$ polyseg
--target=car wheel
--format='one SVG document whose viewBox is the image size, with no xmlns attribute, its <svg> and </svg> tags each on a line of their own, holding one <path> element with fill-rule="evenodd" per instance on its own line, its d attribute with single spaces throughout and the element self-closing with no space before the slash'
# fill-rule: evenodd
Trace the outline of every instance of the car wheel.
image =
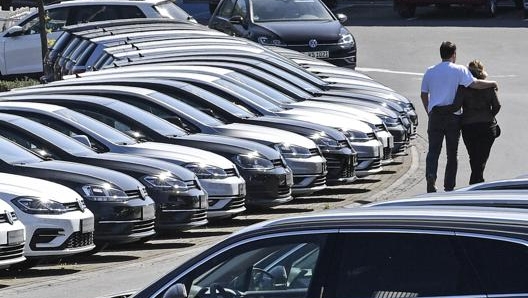
<svg viewBox="0 0 528 298">
<path fill-rule="evenodd" d="M 489 17 L 493 17 L 496 15 L 497 5 L 497 0 L 488 0 L 488 1 L 486 5 L 486 12 Z"/>
<path fill-rule="evenodd" d="M 401 17 L 405 18 L 409 18 L 414 17 L 416 9 L 416 6 L 411 4 L 396 4 L 395 2 L 395 9 Z"/>
</svg>

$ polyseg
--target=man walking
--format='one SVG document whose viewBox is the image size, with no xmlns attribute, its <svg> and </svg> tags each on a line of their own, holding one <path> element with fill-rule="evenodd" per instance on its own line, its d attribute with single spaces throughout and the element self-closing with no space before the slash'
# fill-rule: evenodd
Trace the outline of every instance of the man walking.
<svg viewBox="0 0 528 298">
<path fill-rule="evenodd" d="M 446 147 L 447 161 L 444 179 L 444 191 L 450 191 L 455 188 L 458 163 L 457 157 L 457 153 L 460 136 L 460 111 L 453 114 L 444 114 L 433 112 L 433 106 L 443 106 L 452 104 L 453 102 L 459 85 L 476 89 L 497 88 L 497 83 L 494 81 L 480 80 L 474 78 L 465 66 L 456 64 L 456 44 L 445 40 L 440 47 L 440 54 L 442 62 L 428 68 L 423 77 L 421 87 L 421 97 L 424 107 L 429 115 L 428 126 L 428 136 L 429 144 L 428 153 L 426 159 L 426 170 L 427 192 L 436 192 L 436 182 L 438 166 L 438 161 L 442 148 L 444 137 L 446 141 Z"/>
</svg>

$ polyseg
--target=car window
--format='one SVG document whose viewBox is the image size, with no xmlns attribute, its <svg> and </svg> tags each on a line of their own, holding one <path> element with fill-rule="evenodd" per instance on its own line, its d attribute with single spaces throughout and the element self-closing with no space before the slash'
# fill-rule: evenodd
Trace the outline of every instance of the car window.
<svg viewBox="0 0 528 298">
<path fill-rule="evenodd" d="M 188 289 L 188 298 L 225 297 L 226 293 L 241 297 L 260 297 L 279 298 L 283 297 L 296 298 L 303 298 L 308 296 L 310 286 L 316 278 L 318 269 L 321 265 L 321 258 L 326 236 L 322 235 L 291 236 L 280 237 L 255 241 L 230 248 L 206 262 L 177 282 L 185 284 Z"/>
<path fill-rule="evenodd" d="M 187 12 L 179 7 L 174 3 L 170 1 L 165 1 L 154 6 L 154 9 L 159 13 L 161 17 L 166 18 L 178 20 L 187 20 L 190 16 Z"/>
<path fill-rule="evenodd" d="M 283 20 L 333 20 L 332 16 L 324 6 L 320 0 L 252 0 L 252 15 L 255 22 L 259 22 Z"/>
<path fill-rule="evenodd" d="M 69 9 L 67 8 L 57 8 L 46 11 L 46 16 L 48 20 L 46 24 L 46 28 L 49 33 L 58 31 L 62 29 L 62 27 L 66 25 L 66 21 L 68 17 L 68 13 Z M 34 34 L 38 34 L 40 30 L 40 24 L 39 19 L 37 14 L 30 19 L 29 19 L 23 24 L 21 24 L 23 30 L 23 34 L 26 35 Z"/>
<path fill-rule="evenodd" d="M 343 235 L 343 247 L 338 260 L 336 280 L 336 298 L 407 297 L 427 297 L 482 294 L 478 281 L 462 249 L 457 245 L 456 236 L 414 233 L 348 233 Z"/>
<path fill-rule="evenodd" d="M 488 295 L 509 294 L 524 294 L 525 297 L 528 292 L 528 247 L 526 243 L 522 244 L 494 240 L 464 237 L 463 242 L 465 248 L 480 277 Z"/>
<path fill-rule="evenodd" d="M 226 18 L 230 18 L 233 14 L 234 8 L 237 1 L 238 0 L 226 0 L 221 3 L 221 6 L 218 11 L 218 16 Z"/>
</svg>

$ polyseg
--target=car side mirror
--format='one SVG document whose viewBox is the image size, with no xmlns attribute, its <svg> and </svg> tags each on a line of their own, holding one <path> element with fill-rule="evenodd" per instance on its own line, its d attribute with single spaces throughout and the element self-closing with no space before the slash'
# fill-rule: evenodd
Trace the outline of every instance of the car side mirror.
<svg viewBox="0 0 528 298">
<path fill-rule="evenodd" d="M 91 148 L 91 143 L 89 139 L 86 135 L 73 135 L 72 138 L 85 145 Z"/>
<path fill-rule="evenodd" d="M 187 292 L 184 284 L 180 283 L 177 283 L 168 288 L 168 289 L 164 294 L 162 298 L 187 298 Z"/>
<path fill-rule="evenodd" d="M 11 27 L 6 30 L 7 34 L 5 35 L 11 37 L 18 36 L 22 35 L 24 30 L 23 29 L 21 26 L 18 26 L 16 25 Z"/>
<path fill-rule="evenodd" d="M 234 24 L 238 24 L 242 25 L 244 23 L 244 19 L 243 17 L 239 15 L 234 15 L 236 16 L 231 17 L 229 20 L 230 23 Z"/>
<path fill-rule="evenodd" d="M 339 14 L 336 15 L 336 16 L 339 21 L 339 22 L 343 24 L 344 23 L 348 20 L 348 17 L 344 14 L 339 13 Z"/>
</svg>

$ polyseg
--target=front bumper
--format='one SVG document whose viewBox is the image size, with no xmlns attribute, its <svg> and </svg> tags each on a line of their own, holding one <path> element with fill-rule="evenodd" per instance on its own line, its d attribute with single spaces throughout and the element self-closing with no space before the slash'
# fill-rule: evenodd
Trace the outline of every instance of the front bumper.
<svg viewBox="0 0 528 298">
<path fill-rule="evenodd" d="M 304 53 L 310 56 L 312 55 L 307 53 L 324 52 L 328 51 L 329 58 L 319 58 L 337 66 L 350 68 L 354 69 L 357 64 L 357 50 L 355 44 L 352 44 L 343 46 L 336 43 L 332 44 L 318 44 L 317 48 L 312 48 L 308 47 L 307 43 L 302 45 L 288 45 L 287 48 L 300 52 Z"/>
<path fill-rule="evenodd" d="M 94 213 L 95 219 L 95 228 L 94 241 L 96 245 L 115 244 L 135 242 L 155 235 L 155 205 L 151 198 L 147 197 L 145 200 L 141 199 L 133 199 L 123 202 L 97 202 L 91 201 L 85 198 L 85 202 L 88 208 Z"/>
<path fill-rule="evenodd" d="M 326 164 L 326 160 L 321 156 L 312 156 L 308 158 L 287 158 L 285 159 L 288 166 L 292 169 L 293 175 L 292 195 L 307 195 L 326 188 L 326 177 L 327 173 Z"/>
<path fill-rule="evenodd" d="M 197 188 L 190 189 L 184 192 L 172 191 L 167 191 L 151 188 L 146 188 L 151 198 L 152 197 L 156 204 L 156 216 L 155 225 L 156 229 L 163 230 L 181 231 L 207 224 L 207 208 L 208 210 L 207 194 L 203 191 Z"/>
<path fill-rule="evenodd" d="M 20 220 L 16 221 L 12 224 L 8 223 L 6 219 L 5 221 L 1 222 L 0 220 L 0 269 L 8 268 L 11 265 L 21 262 L 25 260 L 24 254 L 25 238 L 25 230 L 23 225 Z M 13 236 L 16 236 L 16 242 L 11 243 L 13 240 Z"/>
<path fill-rule="evenodd" d="M 26 231 L 27 239 L 24 252 L 26 257 L 37 258 L 41 258 L 61 256 L 66 256 L 89 251 L 95 247 L 94 242 L 94 217 L 92 212 L 83 212 L 79 210 L 60 214 L 28 214 L 21 211 L 16 213 L 26 227 Z"/>
<path fill-rule="evenodd" d="M 392 152 L 394 147 L 394 137 L 390 132 L 383 130 L 379 130 L 381 131 L 376 131 L 376 135 L 378 139 L 382 144 L 383 148 L 382 149 L 381 161 L 382 165 L 384 165 L 389 164 L 393 162 L 392 156 Z"/>
<path fill-rule="evenodd" d="M 207 219 L 219 219 L 232 217 L 246 210 L 245 206 L 246 188 L 246 182 L 242 177 L 234 176 L 233 176 L 222 179 L 199 179 L 202 186 L 208 194 L 208 204 Z"/>
<path fill-rule="evenodd" d="M 364 177 L 382 171 L 381 157 L 383 153 L 383 146 L 381 142 L 377 140 L 372 140 L 365 142 L 351 142 L 353 149 L 357 152 L 358 156 L 358 164 L 356 168 L 356 175 L 359 177 Z"/>
<path fill-rule="evenodd" d="M 394 138 L 394 146 L 392 150 L 392 155 L 398 155 L 405 154 L 406 150 L 410 144 L 410 140 L 409 136 L 408 131 L 406 128 L 401 125 L 397 125 L 397 126 L 388 127 L 388 130 Z"/>
<path fill-rule="evenodd" d="M 239 169 L 240 173 L 246 182 L 246 208 L 267 208 L 279 205 L 287 202 L 293 199 L 291 190 L 293 183 L 293 176 L 291 171 L 289 168 L 279 167 L 272 168 L 274 169 L 264 171 L 254 170 Z"/>
<path fill-rule="evenodd" d="M 357 153 L 350 148 L 342 148 L 339 150 L 323 151 L 323 155 L 327 162 L 327 167 L 328 171 L 327 178 L 327 184 L 332 185 L 351 183 L 357 179 L 355 171 L 358 162 L 357 159 Z"/>
</svg>

